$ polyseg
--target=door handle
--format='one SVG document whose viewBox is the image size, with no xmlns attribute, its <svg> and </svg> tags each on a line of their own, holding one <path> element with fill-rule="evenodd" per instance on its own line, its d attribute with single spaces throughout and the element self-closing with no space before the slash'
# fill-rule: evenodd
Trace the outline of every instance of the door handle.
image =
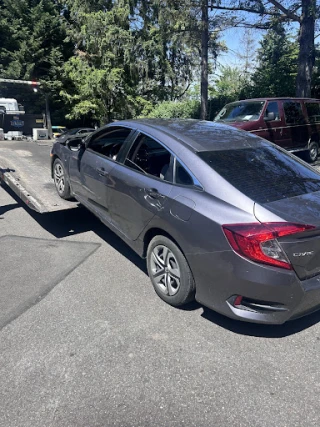
<svg viewBox="0 0 320 427">
<path fill-rule="evenodd" d="M 165 198 L 164 197 L 160 192 L 159 194 L 159 191 L 157 189 L 153 188 L 149 189 L 147 189 L 146 192 L 149 196 L 155 199 Z"/>
<path fill-rule="evenodd" d="M 97 168 L 96 170 L 100 176 L 106 176 L 110 173 L 108 172 L 107 172 L 102 166 L 101 168 Z"/>
</svg>

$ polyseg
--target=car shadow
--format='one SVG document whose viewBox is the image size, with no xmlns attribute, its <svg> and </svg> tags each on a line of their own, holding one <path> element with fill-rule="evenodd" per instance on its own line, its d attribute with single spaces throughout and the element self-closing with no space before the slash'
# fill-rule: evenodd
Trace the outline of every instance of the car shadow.
<svg viewBox="0 0 320 427">
<path fill-rule="evenodd" d="M 16 209 L 20 207 L 18 203 L 11 203 L 13 204 L 3 205 L 5 206 L 0 206 L 0 216 L 5 214 L 6 212 Z M 3 217 L 0 217 L 0 219 L 3 219 Z"/>
<path fill-rule="evenodd" d="M 73 208 L 41 214 L 31 209 L 18 198 L 18 197 L 7 185 L 3 186 L 8 193 L 17 203 L 12 205 L 12 209 L 20 207 L 23 207 L 34 220 L 44 229 L 57 238 L 62 238 L 92 231 L 107 243 L 137 266 L 140 270 L 147 274 L 146 264 L 144 259 L 142 259 L 120 238 L 87 209 L 75 201 Z"/>
<path fill-rule="evenodd" d="M 146 262 L 142 259 L 120 238 L 84 207 L 76 203 L 74 208 L 44 214 L 40 214 L 32 210 L 20 200 L 10 188 L 6 186 L 6 190 L 17 203 L 2 207 L 5 211 L 19 207 L 22 207 L 47 231 L 57 238 L 60 238 L 92 231 L 108 244 L 120 253 L 147 275 Z M 202 318 L 236 334 L 256 337 L 271 338 L 281 338 L 296 334 L 311 327 L 320 321 L 320 310 L 305 317 L 288 322 L 282 325 L 267 325 L 244 322 L 228 318 L 196 302 L 192 302 L 180 308 L 180 310 L 189 311 L 194 311 L 202 308 L 203 312 L 201 314 Z"/>
<path fill-rule="evenodd" d="M 203 310 L 201 317 L 208 321 L 213 323 L 225 329 L 240 335 L 268 338 L 281 338 L 296 334 L 311 327 L 320 322 L 320 310 L 304 317 L 287 322 L 281 325 L 271 325 L 251 323 L 232 319 L 222 315 L 196 302 L 192 302 L 180 308 L 181 310 L 192 311 L 202 308 Z"/>
</svg>

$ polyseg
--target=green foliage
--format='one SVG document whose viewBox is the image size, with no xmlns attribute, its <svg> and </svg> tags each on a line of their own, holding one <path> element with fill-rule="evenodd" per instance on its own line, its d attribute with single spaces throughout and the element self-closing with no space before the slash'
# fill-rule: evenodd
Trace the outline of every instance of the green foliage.
<svg viewBox="0 0 320 427">
<path fill-rule="evenodd" d="M 201 57 L 202 5 L 204 0 L 63 0 L 0 0 L 0 76 L 6 78 L 36 80 L 41 81 L 42 87 L 49 95 L 54 118 L 93 122 L 98 121 L 104 123 L 111 120 L 141 116 L 160 117 L 198 117 L 200 87 L 198 80 Z M 253 1 L 241 2 L 231 0 L 222 3 L 226 6 L 252 9 L 251 24 L 270 28 L 259 46 L 258 67 L 250 80 L 252 42 L 247 38 L 247 50 L 243 49 L 244 69 L 223 66 L 210 94 L 214 98 L 209 104 L 209 116 L 213 116 L 224 100 L 229 101 L 245 97 L 294 95 L 299 46 L 287 36 L 284 26 L 274 19 L 274 10 L 282 16 L 279 22 L 285 22 L 289 16 L 271 7 L 271 2 Z M 221 30 L 230 22 L 239 23 L 243 17 L 243 12 L 225 11 L 225 20 L 221 19 L 220 11 L 210 9 L 222 6 L 221 2 L 209 2 L 209 73 L 214 72 L 217 55 L 225 48 L 220 40 Z M 31 93 L 29 88 L 21 87 L 14 95 L 1 84 L 1 95 L 15 97 L 26 106 L 27 112 L 39 112 L 44 110 L 44 95 Z M 320 95 L 319 60 L 318 56 L 313 81 L 313 94 Z M 292 13 L 302 12 L 289 1 L 284 1 L 284 6 Z M 295 4 L 300 5 L 306 1 L 301 0 Z M 183 101 L 187 97 L 193 100 Z"/>
<path fill-rule="evenodd" d="M 52 0 L 3 0 L 0 4 L 1 11 L 0 24 L 0 75 L 4 78 L 32 80 L 41 81 L 46 92 L 50 92 L 53 98 L 57 97 L 62 83 L 61 68 L 64 62 L 72 53 L 71 44 L 65 41 L 66 29 L 61 15 L 62 11 L 57 2 Z M 36 94 L 30 93 L 30 88 L 20 87 L 14 96 L 20 102 L 24 103 L 28 112 L 36 111 L 41 112 L 44 108 L 44 99 L 41 93 Z M 1 85 L 1 93 L 5 96 L 9 94 L 12 87 L 5 87 Z"/>
<path fill-rule="evenodd" d="M 70 53 L 70 45 L 64 42 L 65 36 L 65 30 L 60 17 L 60 11 L 56 3 L 51 0 L 3 0 L 2 13 L 2 23 L 4 26 L 4 44 L 0 46 L 1 72 L 2 76 L 9 78 L 33 79 L 37 80 L 42 79 L 49 80 L 51 68 L 60 67 L 64 60 Z"/>
<path fill-rule="evenodd" d="M 150 118 L 199 118 L 200 112 L 200 102 L 195 100 L 187 100 L 183 101 L 177 102 L 171 101 L 166 101 L 159 104 L 148 114 L 146 116 Z"/>
<path fill-rule="evenodd" d="M 61 92 L 70 109 L 69 117 L 77 118 L 82 114 L 86 114 L 102 122 L 145 114 L 152 109 L 153 104 L 165 100 L 173 100 L 183 96 L 192 81 L 195 62 L 195 48 L 190 41 L 189 32 L 185 32 L 186 22 L 190 18 L 188 13 L 179 11 L 172 0 L 164 2 L 153 1 L 149 2 L 137 1 L 131 2 L 118 0 L 100 3 L 99 8 L 95 2 L 69 1 L 70 14 L 69 19 L 69 38 L 76 41 L 75 55 L 64 66 L 64 77 L 68 83 Z"/>
<path fill-rule="evenodd" d="M 236 99 L 240 94 L 244 87 L 246 83 L 246 79 L 239 68 L 235 67 L 227 66 L 221 66 L 220 71 L 220 76 L 215 80 L 213 89 L 211 91 L 210 96 L 224 96 Z"/>
<path fill-rule="evenodd" d="M 297 72 L 297 68 L 298 46 L 296 42 L 291 40 L 285 31 L 283 25 L 277 24 L 273 29 L 268 30 L 261 42 L 258 52 L 258 66 L 252 77 L 253 85 L 251 89 L 251 95 L 255 97 L 266 97 L 295 96 L 295 84 Z"/>
<path fill-rule="evenodd" d="M 113 2 L 108 10 L 86 11 L 88 4 L 82 9 L 75 10 L 71 7 L 72 24 L 69 28 L 69 38 L 76 41 L 76 49 L 74 55 L 63 65 L 64 77 L 68 83 L 60 92 L 70 108 L 68 118 L 79 118 L 86 115 L 102 122 L 109 121 L 114 117 L 115 112 L 122 111 L 122 119 L 126 116 L 131 107 L 128 97 L 130 93 L 130 80 L 131 48 L 133 41 L 129 26 L 129 7 L 123 6 L 121 2 Z"/>
</svg>

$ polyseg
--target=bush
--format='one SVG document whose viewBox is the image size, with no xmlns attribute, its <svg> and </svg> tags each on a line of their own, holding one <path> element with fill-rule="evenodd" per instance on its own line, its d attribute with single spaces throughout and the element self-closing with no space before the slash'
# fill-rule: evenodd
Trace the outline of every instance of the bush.
<svg viewBox="0 0 320 427">
<path fill-rule="evenodd" d="M 173 101 L 166 101 L 159 104 L 148 114 L 144 117 L 153 118 L 162 118 L 166 119 L 171 118 L 199 118 L 200 114 L 200 102 L 195 100 L 188 100 L 184 101 L 179 101 L 181 102 Z"/>
</svg>

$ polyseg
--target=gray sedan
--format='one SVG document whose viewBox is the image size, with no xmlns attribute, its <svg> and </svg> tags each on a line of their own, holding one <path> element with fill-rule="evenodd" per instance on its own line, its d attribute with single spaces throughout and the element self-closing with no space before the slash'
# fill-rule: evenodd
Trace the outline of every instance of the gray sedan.
<svg viewBox="0 0 320 427">
<path fill-rule="evenodd" d="M 278 147 L 254 135 L 223 125 L 197 120 L 154 120 L 117 121 L 98 130 L 84 140 L 72 139 L 66 145 L 54 144 L 51 154 L 53 179 L 60 197 L 67 199 L 74 197 L 91 211 L 142 257 L 146 257 L 149 276 L 156 292 L 163 300 L 174 306 L 180 306 L 195 299 L 202 304 L 232 318 L 259 323 L 281 324 L 288 320 L 302 316 L 320 308 L 320 176 L 310 166 Z"/>
</svg>

